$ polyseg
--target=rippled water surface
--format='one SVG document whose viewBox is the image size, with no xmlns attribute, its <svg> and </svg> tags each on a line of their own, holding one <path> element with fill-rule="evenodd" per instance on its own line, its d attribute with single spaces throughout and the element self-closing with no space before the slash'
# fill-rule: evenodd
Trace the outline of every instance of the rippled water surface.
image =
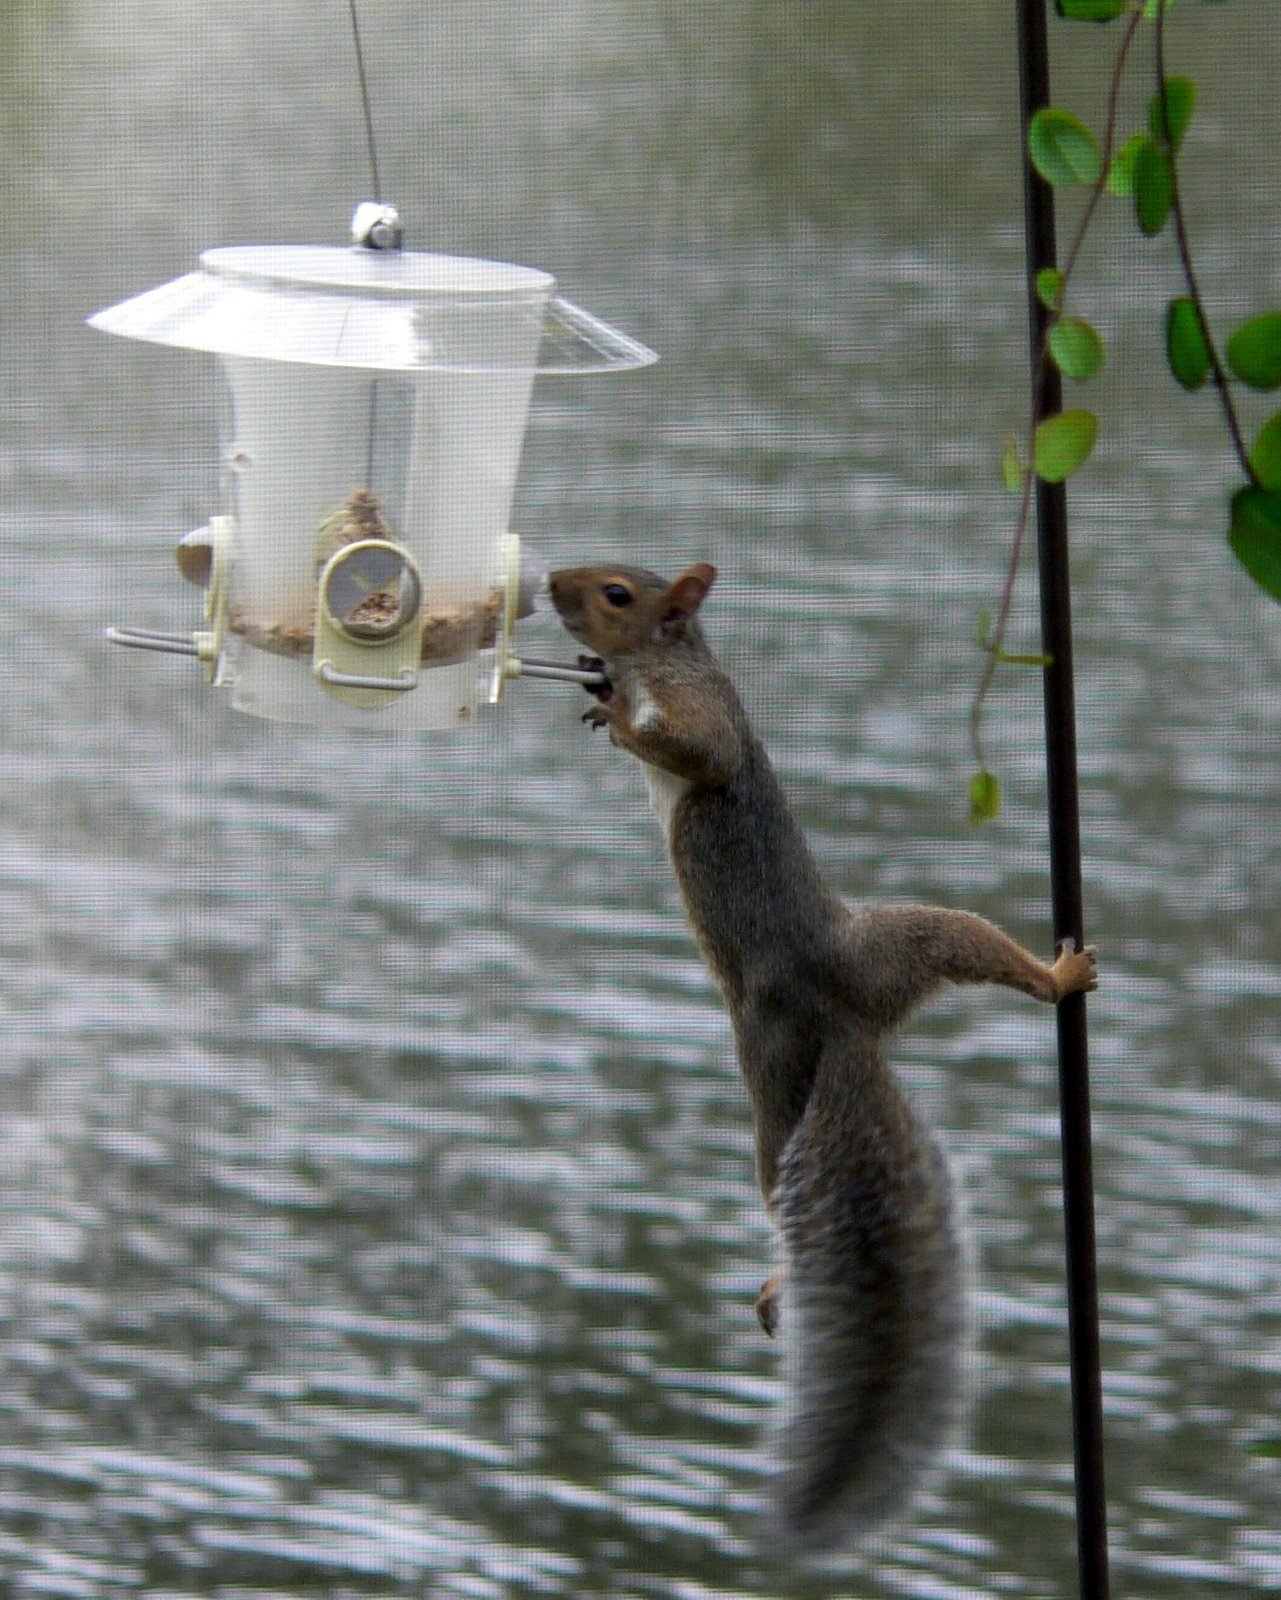
<svg viewBox="0 0 1281 1600">
<path fill-rule="evenodd" d="M 338 238 L 366 182 L 344 7 L 29 4 L 0 7 L 7 160 L 3 415 L 2 995 L 0 1578 L 15 1598 L 410 1596 L 1067 1596 L 1075 1591 L 1052 1020 L 1011 994 L 957 993 L 935 1002 L 897 1042 L 896 1061 L 955 1152 L 979 1249 L 974 1424 L 912 1523 L 829 1578 L 781 1569 L 755 1541 L 778 1364 L 751 1311 L 771 1254 L 725 1020 L 686 932 L 637 772 L 579 723 L 576 691 L 524 683 L 466 736 L 329 735 L 241 718 L 186 663 L 106 648 L 104 623 L 193 624 L 168 547 L 216 507 L 216 380 L 202 361 L 89 333 L 84 314 L 187 269 L 203 244 Z M 1017 418 L 1025 369 L 1012 63 L 1004 19 L 929 6 L 371 3 L 363 7 L 386 186 L 410 221 L 411 244 L 528 260 L 664 354 L 653 372 L 539 389 L 515 520 L 550 562 L 623 554 L 661 568 L 708 556 L 723 572 L 707 614 L 832 879 L 846 892 L 964 903 L 1048 950 L 1038 685 L 1012 673 L 992 701 L 988 740 L 1008 796 L 1002 822 L 978 835 L 963 820 L 975 613 L 993 600 L 1010 517 L 992 463 Z M 1211 403 L 1151 377 L 1172 254 L 1108 222 L 1082 288 L 1112 340 L 1099 456 L 1073 492 L 1087 900 L 1107 979 L 1091 1008 L 1109 1469 L 1118 1593 L 1164 1596 L 1281 1591 L 1276 1411 L 1281 1403 L 1281 1203 L 1277 1193 L 1281 994 L 1281 614 L 1237 575 L 1219 532 L 1230 466 Z M 1203 84 L 1188 181 L 1208 287 L 1225 314 L 1278 301 L 1267 221 L 1278 205 L 1266 7 L 1248 1 L 1180 14 L 1171 45 Z M 1056 31 L 1089 58 L 1060 81 L 1097 104 L 1109 31 Z M 531 651 L 564 649 L 546 616 L 527 625 Z M 1223 180 L 1238 140 L 1254 187 Z M 1030 576 L 1017 626 L 1032 639 Z"/>
</svg>

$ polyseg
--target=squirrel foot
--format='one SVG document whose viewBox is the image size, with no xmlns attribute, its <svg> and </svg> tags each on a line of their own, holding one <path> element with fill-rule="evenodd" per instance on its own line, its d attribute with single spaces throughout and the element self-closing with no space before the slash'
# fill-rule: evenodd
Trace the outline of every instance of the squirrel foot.
<svg viewBox="0 0 1281 1600">
<path fill-rule="evenodd" d="M 755 1302 L 756 1313 L 764 1332 L 772 1338 L 776 1335 L 779 1319 L 778 1295 L 781 1283 L 781 1271 L 771 1276 L 762 1287 Z"/>
<path fill-rule="evenodd" d="M 1057 997 L 1059 1001 L 1071 993 L 1095 991 L 1098 986 L 1097 945 L 1086 945 L 1079 950 L 1075 949 L 1071 939 L 1060 942 L 1057 956 L 1051 970 L 1057 989 Z"/>
</svg>

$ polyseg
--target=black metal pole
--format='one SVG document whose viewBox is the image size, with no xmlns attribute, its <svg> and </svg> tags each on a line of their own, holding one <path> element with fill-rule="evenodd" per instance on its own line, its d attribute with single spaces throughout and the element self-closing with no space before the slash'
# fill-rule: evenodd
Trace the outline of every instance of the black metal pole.
<svg viewBox="0 0 1281 1600">
<path fill-rule="evenodd" d="M 1085 1600 L 1108 1600 L 1109 1586 L 1095 1235 L 1085 996 L 1076 993 L 1058 1006 L 1059 1082 L 1080 1596 Z M 1043 651 L 1051 660 L 1044 673 L 1051 884 L 1055 939 L 1081 942 L 1084 936 L 1066 499 L 1064 485 L 1036 482 L 1036 500 Z M 1056 367 L 1040 358 L 1046 313 L 1034 289 L 1035 274 L 1056 264 L 1053 192 L 1027 158 L 1027 129 L 1034 112 L 1050 102 L 1045 0 L 1016 0 L 1028 279 L 1036 415 L 1043 418 L 1061 411 L 1061 383 Z"/>
</svg>

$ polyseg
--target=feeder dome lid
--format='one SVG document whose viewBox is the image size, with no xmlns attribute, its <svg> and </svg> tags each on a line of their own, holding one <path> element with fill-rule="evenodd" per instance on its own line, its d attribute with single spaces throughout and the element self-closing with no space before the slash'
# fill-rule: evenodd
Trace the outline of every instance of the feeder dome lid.
<svg viewBox="0 0 1281 1600">
<path fill-rule="evenodd" d="M 599 373 L 643 366 L 657 359 L 654 351 L 553 293 L 555 278 L 538 269 L 481 259 L 395 250 L 294 245 L 223 247 L 201 253 L 199 269 L 90 316 L 89 325 L 122 336 L 223 355 L 329 366 L 396 371 Z"/>
</svg>

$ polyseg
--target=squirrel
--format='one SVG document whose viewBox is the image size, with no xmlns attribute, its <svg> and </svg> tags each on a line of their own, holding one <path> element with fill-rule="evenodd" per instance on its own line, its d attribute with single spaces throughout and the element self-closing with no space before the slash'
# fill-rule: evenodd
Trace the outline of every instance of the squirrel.
<svg viewBox="0 0 1281 1600">
<path fill-rule="evenodd" d="M 773 1484 L 774 1532 L 784 1547 L 817 1554 L 842 1549 L 902 1517 L 959 1421 L 967 1314 L 966 1258 L 944 1155 L 898 1085 L 883 1053 L 882 1038 L 943 981 L 1003 984 L 1048 1004 L 1097 986 L 1096 947 L 1062 942 L 1052 965 L 1040 961 L 988 921 L 964 910 L 895 903 L 850 907 L 826 884 L 734 688 L 704 639 L 697 616 L 717 573 L 700 561 L 672 581 L 633 566 L 600 565 L 555 571 L 548 577 L 552 603 L 568 633 L 592 653 L 581 661 L 604 678 L 584 719 L 641 762 L 696 940 L 725 1001 L 753 1113 L 758 1177 L 768 1213 L 782 1236 L 784 1265 L 762 1288 L 756 1308 L 766 1333 L 784 1332 L 785 1395 L 778 1431 L 779 1469 Z"/>
</svg>

